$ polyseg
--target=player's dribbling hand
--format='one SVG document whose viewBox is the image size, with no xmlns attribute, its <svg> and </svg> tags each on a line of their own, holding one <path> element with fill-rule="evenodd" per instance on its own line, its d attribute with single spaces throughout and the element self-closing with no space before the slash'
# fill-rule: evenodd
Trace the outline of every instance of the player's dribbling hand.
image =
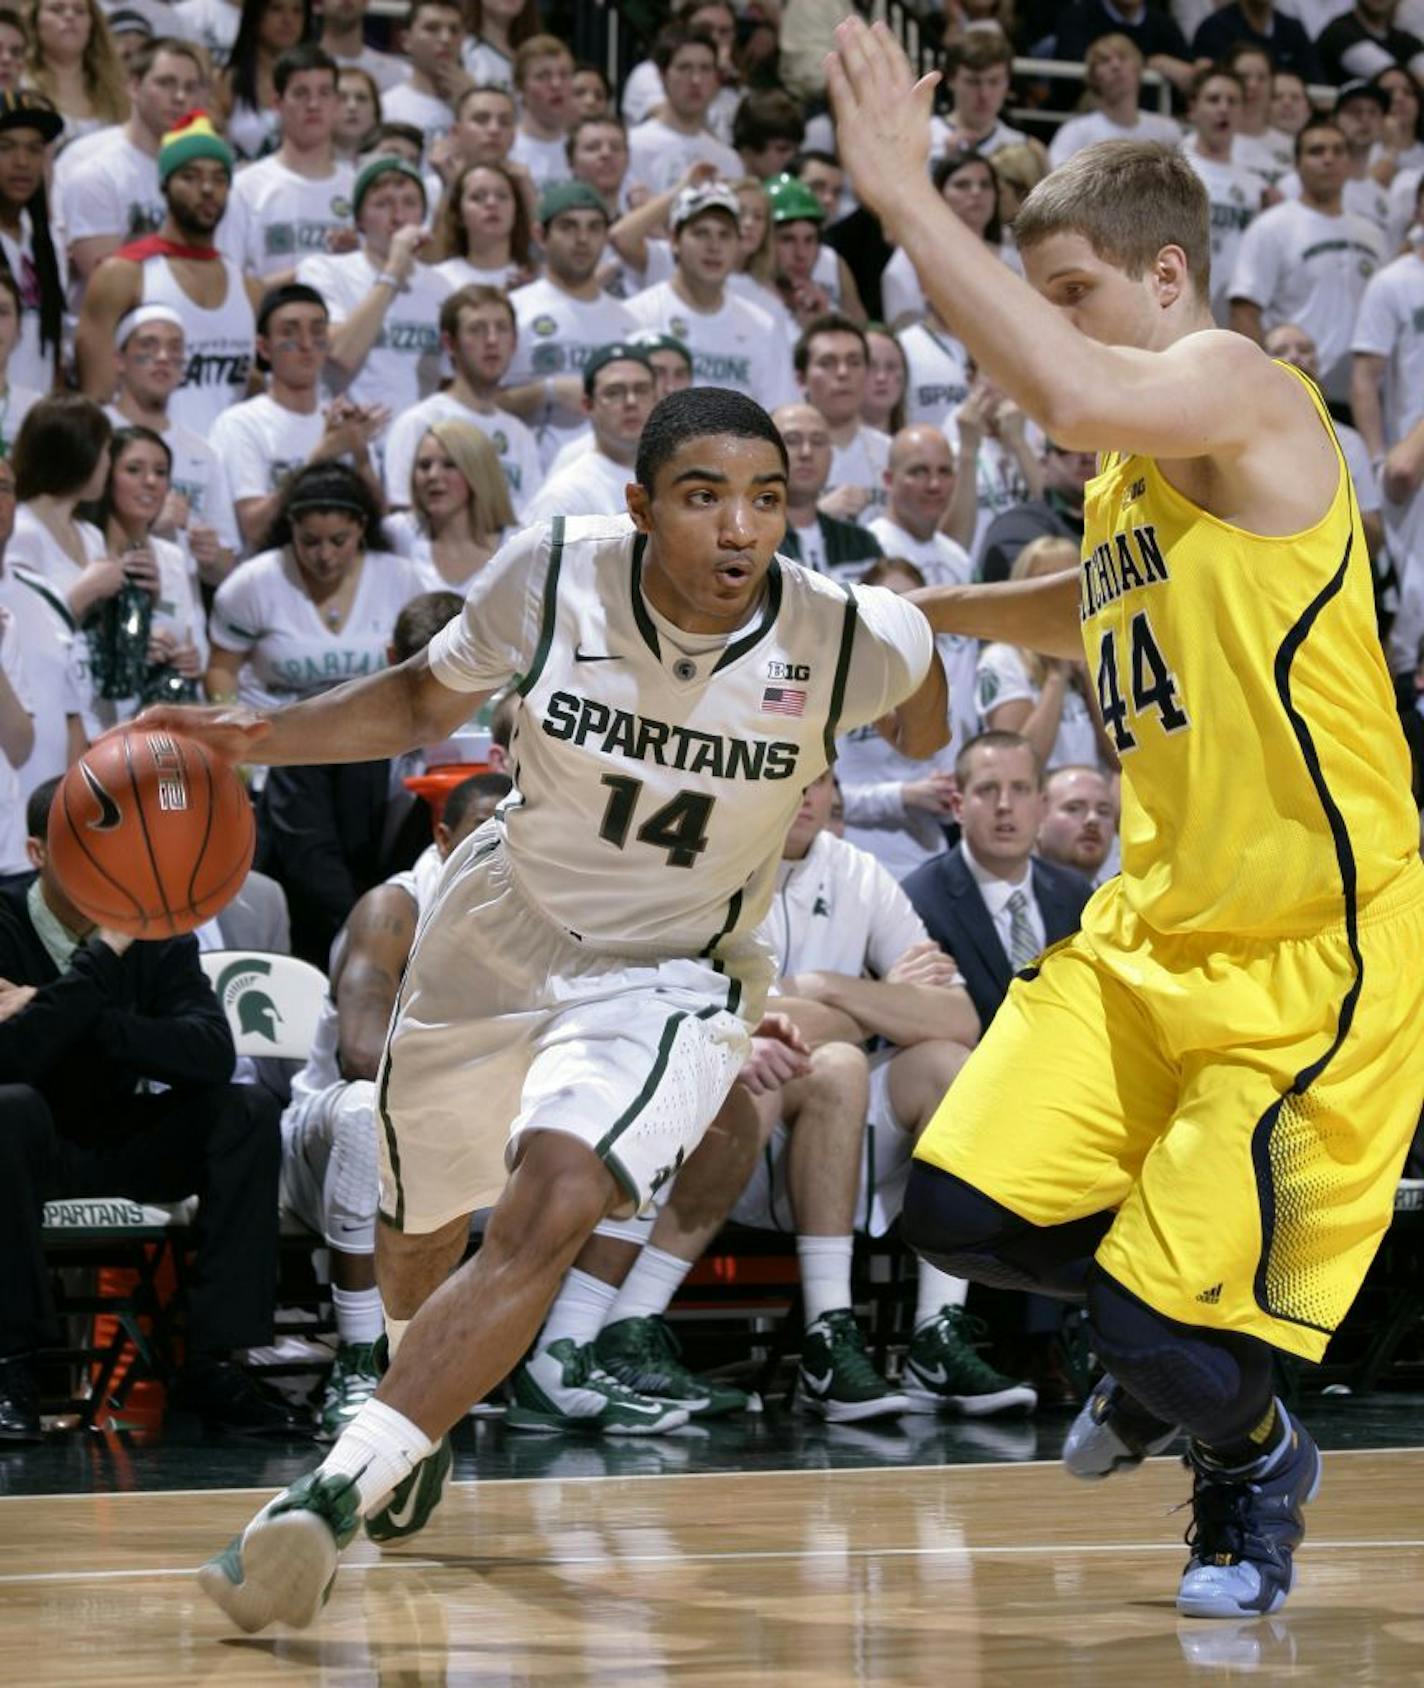
<svg viewBox="0 0 1424 1688">
<path fill-rule="evenodd" d="M 185 706 L 161 705 L 144 710 L 131 724 L 133 729 L 176 733 L 197 741 L 223 759 L 235 763 L 244 760 L 271 730 L 271 722 L 257 711 L 237 703 Z"/>
<path fill-rule="evenodd" d="M 854 16 L 836 26 L 836 50 L 826 58 L 827 87 L 835 119 L 838 151 L 848 168 L 857 198 L 874 212 L 883 215 L 904 196 L 928 191 L 929 126 L 938 71 L 917 80 L 899 43 L 882 22 L 870 27 Z"/>
</svg>

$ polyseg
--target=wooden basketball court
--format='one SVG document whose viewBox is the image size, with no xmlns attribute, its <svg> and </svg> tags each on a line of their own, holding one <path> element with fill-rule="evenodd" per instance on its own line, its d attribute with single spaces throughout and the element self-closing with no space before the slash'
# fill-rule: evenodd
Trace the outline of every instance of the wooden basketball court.
<svg viewBox="0 0 1424 1688">
<path fill-rule="evenodd" d="M 1050 1683 L 1066 1688 L 1154 1688 L 1248 1676 L 1319 1685 L 1424 1683 L 1424 1450 L 1329 1453 L 1294 1596 L 1280 1617 L 1238 1625 L 1179 1620 L 1171 1601 L 1183 1561 L 1185 1472 L 1171 1459 L 1105 1485 L 1072 1484 L 1053 1463 L 456 1483 L 430 1528 L 404 1552 L 382 1556 L 364 1541 L 349 1554 L 328 1608 L 311 1630 L 240 1637 L 196 1591 L 190 1569 L 243 1525 L 267 1490 L 62 1495 L 0 1500 L 0 1679 L 18 1685 L 175 1683 L 641 1685 L 925 1685 L 984 1688 Z"/>
</svg>

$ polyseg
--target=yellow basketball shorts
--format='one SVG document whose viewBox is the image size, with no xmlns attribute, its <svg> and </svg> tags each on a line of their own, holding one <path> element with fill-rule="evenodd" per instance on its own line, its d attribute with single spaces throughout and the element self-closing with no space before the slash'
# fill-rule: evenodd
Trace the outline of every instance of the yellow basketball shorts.
<svg viewBox="0 0 1424 1688">
<path fill-rule="evenodd" d="M 1360 912 L 1355 931 L 1269 942 L 1155 934 L 1118 949 L 1082 933 L 1047 951 L 1036 969 L 1015 980 L 988 1031 L 920 1140 L 915 1155 L 959 1178 L 1035 1226 L 1052 1226 L 1111 1209 L 1117 1214 L 1095 1257 L 1105 1271 L 1160 1314 L 1188 1324 L 1245 1333 L 1316 1361 L 1353 1300 L 1391 1217 L 1394 1191 L 1424 1095 L 1424 873 L 1412 870 Z"/>
</svg>

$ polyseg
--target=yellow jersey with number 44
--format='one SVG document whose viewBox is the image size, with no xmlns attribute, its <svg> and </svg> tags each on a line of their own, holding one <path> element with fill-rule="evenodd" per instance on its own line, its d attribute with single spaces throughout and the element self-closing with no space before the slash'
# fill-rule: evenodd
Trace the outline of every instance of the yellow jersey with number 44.
<svg viewBox="0 0 1424 1688">
<path fill-rule="evenodd" d="M 1108 454 L 1086 492 L 1080 611 L 1086 658 L 1123 774 L 1122 879 L 1113 894 L 1096 896 L 1084 917 L 1085 932 L 1130 946 L 1147 929 L 1264 938 L 1304 936 L 1337 927 L 1418 861 L 1418 818 L 1410 799 L 1409 762 L 1376 625 L 1370 562 L 1350 477 L 1338 449 L 1338 485 L 1326 514 L 1312 528 L 1284 537 L 1262 537 L 1228 525 L 1191 503 L 1147 456 Z M 1333 427 L 1315 386 L 1292 370 L 1305 386 L 1333 440 Z"/>
</svg>

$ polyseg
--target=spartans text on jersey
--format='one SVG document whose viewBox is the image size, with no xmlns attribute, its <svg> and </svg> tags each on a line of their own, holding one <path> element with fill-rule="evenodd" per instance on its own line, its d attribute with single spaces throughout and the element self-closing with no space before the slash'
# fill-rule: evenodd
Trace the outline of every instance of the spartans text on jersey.
<svg viewBox="0 0 1424 1688">
<path fill-rule="evenodd" d="M 715 778 L 776 781 L 788 779 L 795 772 L 799 751 L 797 743 L 780 740 L 745 739 L 712 734 L 638 715 L 559 690 L 550 696 L 541 730 L 551 738 L 581 746 L 592 737 L 600 751 L 695 774 L 708 774 Z"/>
</svg>

